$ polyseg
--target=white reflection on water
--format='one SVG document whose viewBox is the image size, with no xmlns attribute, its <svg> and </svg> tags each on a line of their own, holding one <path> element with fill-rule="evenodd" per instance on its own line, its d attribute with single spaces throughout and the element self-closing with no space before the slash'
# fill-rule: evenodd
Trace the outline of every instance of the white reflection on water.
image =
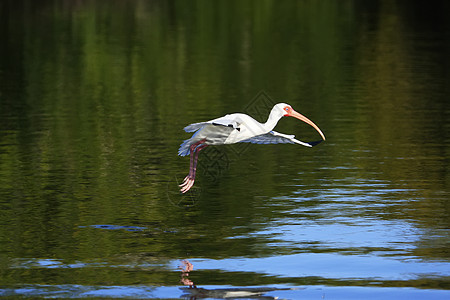
<svg viewBox="0 0 450 300">
<path fill-rule="evenodd" d="M 301 253 L 297 254 L 277 256 L 261 258 L 235 258 L 218 260 L 206 259 L 189 259 L 196 266 L 197 270 L 219 270 L 233 272 L 243 271 L 282 277 L 306 277 L 311 276 L 315 277 L 343 279 L 389 280 L 408 280 L 427 277 L 440 276 L 450 276 L 450 264 L 443 262 L 424 262 L 417 259 L 398 260 L 391 258 L 366 255 L 344 255 L 332 253 Z"/>
<path fill-rule="evenodd" d="M 256 236 L 264 236 L 268 239 L 282 244 L 286 246 L 295 247 L 300 251 L 316 251 L 324 252 L 332 250 L 342 253 L 351 254 L 349 253 L 383 252 L 382 255 L 391 255 L 395 254 L 400 255 L 414 247 L 413 245 L 415 241 L 419 240 L 420 234 L 419 230 L 404 222 L 398 221 L 377 221 L 361 219 L 357 220 L 343 217 L 335 219 L 335 223 L 325 223 L 328 221 L 323 221 L 319 223 L 308 220 L 281 220 L 276 222 L 265 230 L 255 233 Z M 359 221 L 360 225 L 354 225 Z"/>
<path fill-rule="evenodd" d="M 155 287 L 143 285 L 121 286 L 95 286 L 73 285 L 68 284 L 66 285 L 24 285 L 16 288 L 0 289 L 0 296 L 19 297 L 28 297 L 65 298 L 89 298 L 96 297 L 144 299 L 155 298 L 164 299 L 185 298 L 178 287 Z M 393 299 L 397 300 L 404 299 L 444 299 L 448 298 L 449 292 L 444 290 L 424 290 L 412 288 L 389 288 L 367 287 L 344 287 L 314 286 L 299 290 L 293 289 L 266 293 L 268 296 L 272 295 L 276 298 L 287 299 L 324 299 L 331 298 L 336 300 L 345 299 Z M 229 286 L 203 286 L 210 289 L 225 288 Z M 278 285 L 280 288 L 286 287 Z"/>
<path fill-rule="evenodd" d="M 450 276 L 450 264 L 445 262 L 432 262 L 411 258 L 398 259 L 394 258 L 369 255 L 349 255 L 333 253 L 299 253 L 297 254 L 255 258 L 240 257 L 224 259 L 208 259 L 196 258 L 190 260 L 195 266 L 196 272 L 203 270 L 219 270 L 223 272 L 236 272 L 255 273 L 281 277 L 319 277 L 331 279 L 386 280 L 408 280 L 426 277 L 441 276 Z M 79 262 L 66 264 L 58 260 L 50 259 L 34 259 L 28 260 L 24 259 L 15 261 L 13 268 L 53 269 L 58 268 L 109 268 L 132 269 L 152 269 L 156 267 L 160 270 L 171 270 L 178 271 L 180 262 L 176 260 L 162 264 L 154 263 L 113 264 L 105 262 Z"/>
<path fill-rule="evenodd" d="M 168 295 L 170 293 L 174 295 L 180 294 L 176 287 L 167 287 L 163 293 L 155 287 L 142 285 L 128 286 L 91 286 L 71 284 L 61 285 L 49 285 L 29 284 L 14 288 L 0 289 L 0 296 L 17 297 L 34 297 L 57 298 L 92 298 L 96 297 L 107 298 L 137 298 L 141 299 L 158 298 L 164 294 Z"/>
</svg>

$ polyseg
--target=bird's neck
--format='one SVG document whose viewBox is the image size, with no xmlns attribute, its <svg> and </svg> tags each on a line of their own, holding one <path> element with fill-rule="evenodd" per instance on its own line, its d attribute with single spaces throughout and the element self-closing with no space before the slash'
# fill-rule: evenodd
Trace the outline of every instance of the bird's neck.
<svg viewBox="0 0 450 300">
<path fill-rule="evenodd" d="M 275 113 L 272 111 L 269 116 L 267 120 L 264 124 L 264 126 L 267 131 L 268 132 L 274 129 L 274 128 L 277 124 L 279 120 L 280 120 L 282 116 L 279 116 L 281 115 Z"/>
</svg>

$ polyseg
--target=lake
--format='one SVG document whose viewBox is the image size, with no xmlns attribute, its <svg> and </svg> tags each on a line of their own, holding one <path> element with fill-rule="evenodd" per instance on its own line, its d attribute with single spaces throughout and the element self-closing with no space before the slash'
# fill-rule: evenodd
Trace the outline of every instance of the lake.
<svg viewBox="0 0 450 300">
<path fill-rule="evenodd" d="M 450 297 L 450 104 L 450 26 L 448 1 L 391 1 L 116 1 L 7 1 L 0 4 L 0 260 L 0 296 L 14 298 L 131 298 L 196 299 L 200 298 L 293 299 L 444 299 Z M 261 122 L 265 121 L 274 103 L 285 102 L 320 126 L 327 140 L 312 148 L 292 144 L 260 145 L 244 143 L 209 147 L 200 153 L 195 186 L 183 195 L 178 186 L 189 171 L 189 157 L 177 156 L 179 145 L 193 134 L 182 131 L 187 124 L 210 120 L 234 112 L 245 112 Z M 275 129 L 307 142 L 321 139 L 313 128 L 293 118 L 282 118 Z"/>
</svg>

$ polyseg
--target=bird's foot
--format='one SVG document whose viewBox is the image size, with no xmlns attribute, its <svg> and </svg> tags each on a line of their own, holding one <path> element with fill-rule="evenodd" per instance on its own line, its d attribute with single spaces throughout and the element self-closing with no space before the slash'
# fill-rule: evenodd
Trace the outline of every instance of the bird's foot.
<svg viewBox="0 0 450 300">
<path fill-rule="evenodd" d="M 180 191 L 181 193 L 185 193 L 191 189 L 191 188 L 194 184 L 195 178 L 193 178 L 188 175 L 184 180 L 182 184 L 178 185 L 181 187 Z"/>
<path fill-rule="evenodd" d="M 189 175 L 185 177 L 184 178 L 182 183 L 177 186 L 182 187 L 189 183 L 189 179 L 192 179 L 190 178 L 195 179 L 193 178 L 192 177 L 189 173 Z"/>
<path fill-rule="evenodd" d="M 184 186 L 188 183 L 188 179 L 192 177 L 189 175 L 187 175 L 183 180 L 183 181 L 180 185 L 179 183 L 179 187 L 183 187 Z"/>
</svg>

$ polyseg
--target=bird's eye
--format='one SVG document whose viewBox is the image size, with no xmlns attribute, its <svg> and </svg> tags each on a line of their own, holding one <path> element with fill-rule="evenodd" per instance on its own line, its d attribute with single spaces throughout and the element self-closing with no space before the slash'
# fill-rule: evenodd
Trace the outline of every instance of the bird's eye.
<svg viewBox="0 0 450 300">
<path fill-rule="evenodd" d="M 288 113 L 289 109 L 288 106 L 287 108 L 286 106 L 285 111 L 287 111 Z"/>
</svg>

